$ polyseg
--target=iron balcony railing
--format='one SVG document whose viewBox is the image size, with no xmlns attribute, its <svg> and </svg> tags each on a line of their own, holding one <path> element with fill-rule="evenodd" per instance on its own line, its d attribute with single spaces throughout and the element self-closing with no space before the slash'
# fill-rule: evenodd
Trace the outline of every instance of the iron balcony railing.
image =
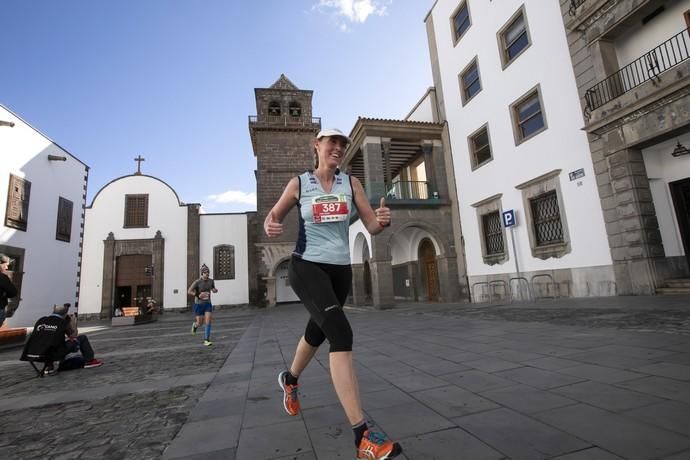
<svg viewBox="0 0 690 460">
<path fill-rule="evenodd" d="M 387 198 L 402 200 L 426 200 L 432 198 L 439 198 L 430 193 L 428 182 L 422 181 L 398 181 L 391 184 L 387 187 Z"/>
<path fill-rule="evenodd" d="M 689 46 L 690 38 L 688 34 L 690 29 L 686 29 L 675 35 L 650 51 L 593 86 L 584 93 L 587 107 L 590 112 L 615 99 L 649 80 L 659 79 L 659 74 L 674 67 L 690 57 Z"/>
<path fill-rule="evenodd" d="M 268 115 L 259 120 L 257 116 L 249 116 L 249 125 L 275 125 L 279 124 L 285 126 L 320 126 L 321 121 L 321 117 L 294 117 L 286 114 L 284 115 Z"/>
</svg>

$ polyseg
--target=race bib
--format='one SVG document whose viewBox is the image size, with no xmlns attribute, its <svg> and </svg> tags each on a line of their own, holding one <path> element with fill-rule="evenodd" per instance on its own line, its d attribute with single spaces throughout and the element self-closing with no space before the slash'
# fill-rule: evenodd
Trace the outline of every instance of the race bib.
<svg viewBox="0 0 690 460">
<path fill-rule="evenodd" d="M 321 223 L 346 221 L 349 213 L 347 201 L 345 195 L 323 195 L 312 198 L 313 223 Z"/>
</svg>

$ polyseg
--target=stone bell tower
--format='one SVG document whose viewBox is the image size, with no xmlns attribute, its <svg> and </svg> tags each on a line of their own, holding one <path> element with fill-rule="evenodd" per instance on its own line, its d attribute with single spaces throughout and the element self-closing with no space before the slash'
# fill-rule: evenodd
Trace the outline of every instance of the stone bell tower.
<svg viewBox="0 0 690 460">
<path fill-rule="evenodd" d="M 276 302 L 291 300 L 291 289 L 285 290 L 287 262 L 295 246 L 298 234 L 297 208 L 293 209 L 284 220 L 284 232 L 280 237 L 268 239 L 263 230 L 263 223 L 268 213 L 281 195 L 285 186 L 291 178 L 313 168 L 313 150 L 310 143 L 321 128 L 321 120 L 312 116 L 312 91 L 298 88 L 282 73 L 278 80 L 268 88 L 255 88 L 255 94 L 257 115 L 249 117 L 249 130 L 257 166 L 255 172 L 257 187 L 257 214 L 253 242 L 250 246 L 250 257 L 254 258 L 255 275 L 250 281 L 250 301 L 257 305 L 274 306 Z"/>
</svg>

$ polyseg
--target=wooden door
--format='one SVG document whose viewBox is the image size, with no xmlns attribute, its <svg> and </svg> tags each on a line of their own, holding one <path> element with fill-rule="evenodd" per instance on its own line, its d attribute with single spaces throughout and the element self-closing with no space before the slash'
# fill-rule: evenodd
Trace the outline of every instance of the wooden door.
<svg viewBox="0 0 690 460">
<path fill-rule="evenodd" d="M 425 239 L 420 243 L 419 252 L 419 260 L 422 270 L 423 281 L 428 301 L 439 301 L 439 283 L 435 249 L 433 244 L 429 239 Z"/>
<path fill-rule="evenodd" d="M 685 254 L 690 266 L 690 178 L 686 178 L 669 184 L 673 201 L 680 232 Z"/>
</svg>

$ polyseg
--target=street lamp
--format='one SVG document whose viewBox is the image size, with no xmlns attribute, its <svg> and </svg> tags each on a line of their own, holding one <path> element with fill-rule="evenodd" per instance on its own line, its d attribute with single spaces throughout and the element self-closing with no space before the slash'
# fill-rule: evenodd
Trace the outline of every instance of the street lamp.
<svg viewBox="0 0 690 460">
<path fill-rule="evenodd" d="M 678 141 L 676 146 L 673 151 L 672 154 L 673 157 L 677 157 L 690 153 L 690 150 L 689 150 L 683 145 Z"/>
</svg>

